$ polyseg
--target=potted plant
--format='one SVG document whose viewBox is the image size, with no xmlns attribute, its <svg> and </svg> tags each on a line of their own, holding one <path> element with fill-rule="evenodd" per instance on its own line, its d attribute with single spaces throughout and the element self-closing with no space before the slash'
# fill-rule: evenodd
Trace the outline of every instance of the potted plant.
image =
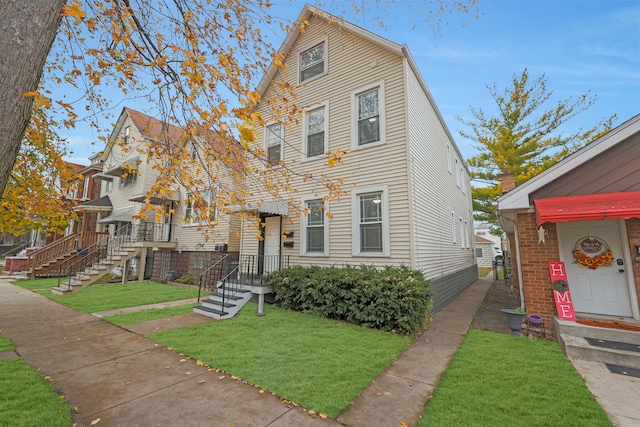
<svg viewBox="0 0 640 427">
<path fill-rule="evenodd" d="M 514 309 L 504 309 L 500 310 L 506 315 L 509 329 L 511 329 L 511 335 L 515 336 L 519 336 L 526 314 L 522 307 L 518 307 Z"/>
</svg>

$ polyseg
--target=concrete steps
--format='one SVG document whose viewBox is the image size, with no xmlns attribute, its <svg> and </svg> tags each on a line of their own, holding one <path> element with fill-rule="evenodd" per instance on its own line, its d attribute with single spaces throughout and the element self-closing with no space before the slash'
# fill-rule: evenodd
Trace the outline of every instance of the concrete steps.
<svg viewBox="0 0 640 427">
<path fill-rule="evenodd" d="M 235 294 L 230 297 L 227 294 L 227 300 L 223 305 L 221 292 L 212 293 L 208 299 L 201 300 L 202 306 L 197 306 L 192 310 L 196 313 L 216 319 L 221 320 L 234 317 L 240 310 L 252 297 L 252 293 L 249 286 L 248 288 L 238 290 Z"/>
<path fill-rule="evenodd" d="M 575 322 L 562 320 L 554 318 L 554 327 L 557 339 L 564 351 L 567 357 L 583 360 L 623 366 L 640 370 L 640 332 L 583 325 Z M 591 343 L 586 339 L 592 339 Z M 638 350 L 631 351 L 627 349 Z"/>
</svg>

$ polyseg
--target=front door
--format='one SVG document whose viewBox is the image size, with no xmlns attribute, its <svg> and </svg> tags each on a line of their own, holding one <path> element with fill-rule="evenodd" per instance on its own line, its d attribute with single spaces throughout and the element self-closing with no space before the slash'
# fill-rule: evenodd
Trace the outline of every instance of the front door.
<svg viewBox="0 0 640 427">
<path fill-rule="evenodd" d="M 170 236 L 172 216 L 171 210 L 172 208 L 172 203 L 168 203 L 164 205 L 164 210 L 161 222 L 162 226 L 161 227 L 161 235 L 159 241 L 166 242 L 170 241 Z"/>
<path fill-rule="evenodd" d="M 281 217 L 279 216 L 264 217 L 264 256 L 262 272 L 265 274 L 279 269 L 280 265 L 281 225 Z"/>
<path fill-rule="evenodd" d="M 623 253 L 620 230 L 618 221 L 611 220 L 587 221 L 557 223 L 560 244 L 561 260 L 565 263 L 570 290 L 576 312 L 628 317 L 632 316 L 629 288 L 626 270 L 631 267 L 627 262 Z M 573 258 L 573 251 L 577 248 L 593 259 L 597 254 L 605 251 L 607 247 L 613 252 L 613 261 L 611 265 L 595 266 L 595 268 L 580 264 Z M 582 264 L 594 264 L 590 259 Z"/>
</svg>

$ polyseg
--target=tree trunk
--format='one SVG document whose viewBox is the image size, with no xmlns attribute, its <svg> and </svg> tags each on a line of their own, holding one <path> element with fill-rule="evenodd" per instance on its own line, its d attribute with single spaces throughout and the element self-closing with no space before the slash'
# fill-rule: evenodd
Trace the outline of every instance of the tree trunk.
<svg viewBox="0 0 640 427">
<path fill-rule="evenodd" d="M 60 22 L 60 15 L 66 0 L 2 0 L 0 11 L 0 32 L 3 36 L 0 45 L 0 195 L 3 193 L 21 145 L 22 139 L 32 111 L 32 98 L 23 96 L 27 92 L 35 91 L 38 86 L 46 59 L 55 38 Z"/>
</svg>

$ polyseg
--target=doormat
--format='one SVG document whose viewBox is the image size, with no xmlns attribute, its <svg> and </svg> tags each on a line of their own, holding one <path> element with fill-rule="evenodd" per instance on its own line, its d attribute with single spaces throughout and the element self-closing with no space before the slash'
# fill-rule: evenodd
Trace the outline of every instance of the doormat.
<svg viewBox="0 0 640 427">
<path fill-rule="evenodd" d="M 610 328 L 633 331 L 640 331 L 640 326 L 636 326 L 618 322 L 610 321 L 589 320 L 585 319 L 579 319 L 575 322 L 582 324 L 590 326 Z"/>
<path fill-rule="evenodd" d="M 598 347 L 613 349 L 640 353 L 640 345 L 628 343 L 612 341 L 605 340 L 592 338 L 585 338 L 585 340 L 589 342 L 590 345 Z"/>
<path fill-rule="evenodd" d="M 633 377 L 640 378 L 640 369 L 633 368 L 610 364 L 607 363 L 606 365 L 610 372 L 627 376 L 631 376 Z"/>
</svg>

